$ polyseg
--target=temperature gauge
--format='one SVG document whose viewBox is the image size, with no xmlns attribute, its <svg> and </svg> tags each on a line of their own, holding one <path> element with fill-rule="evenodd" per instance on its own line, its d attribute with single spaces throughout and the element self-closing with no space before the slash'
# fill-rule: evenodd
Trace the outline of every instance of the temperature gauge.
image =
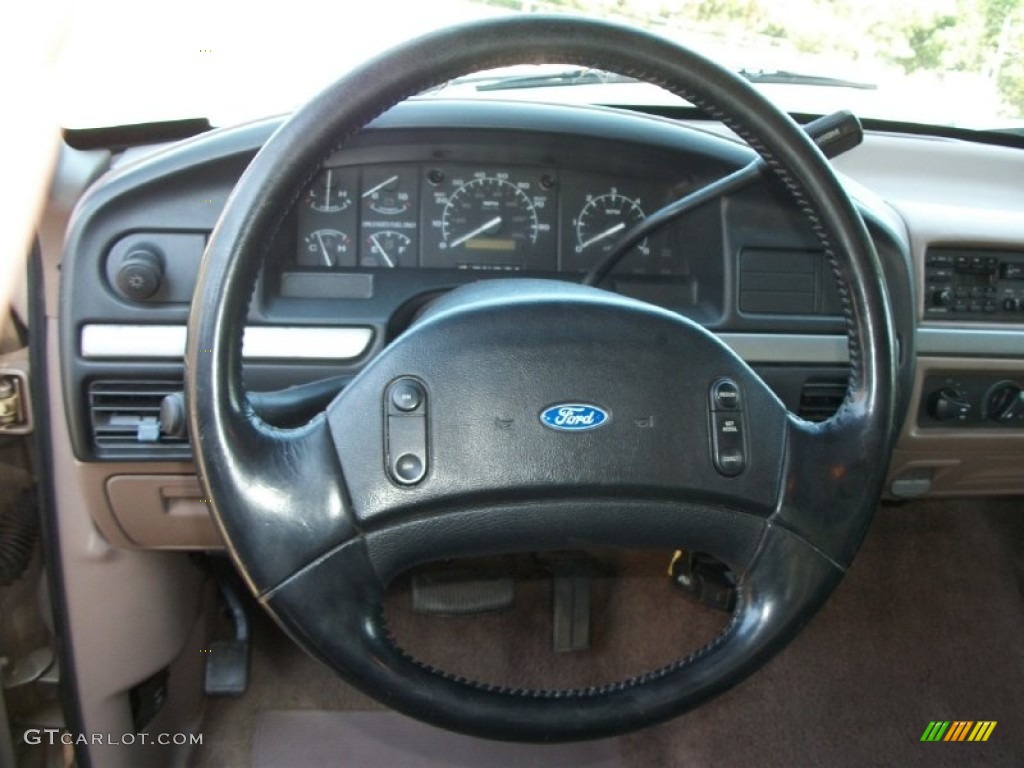
<svg viewBox="0 0 1024 768">
<path fill-rule="evenodd" d="M 354 259 L 351 248 L 350 237 L 338 229 L 322 228 L 313 231 L 306 235 L 296 261 L 299 266 L 315 266 L 331 268 L 354 266 Z"/>
</svg>

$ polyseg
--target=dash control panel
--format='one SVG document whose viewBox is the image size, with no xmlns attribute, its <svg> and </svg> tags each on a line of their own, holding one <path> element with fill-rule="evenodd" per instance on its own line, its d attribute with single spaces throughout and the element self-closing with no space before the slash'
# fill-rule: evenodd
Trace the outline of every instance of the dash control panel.
<svg viewBox="0 0 1024 768">
<path fill-rule="evenodd" d="M 742 396 L 739 386 L 732 379 L 722 378 L 715 381 L 710 388 L 710 406 L 713 462 L 718 472 L 726 477 L 733 477 L 742 473 L 748 464 Z"/>
<path fill-rule="evenodd" d="M 934 372 L 926 378 L 918 415 L 918 425 L 925 428 L 1003 428 L 1024 430 L 1024 377 L 1018 372 L 976 374 L 959 372 L 946 374 Z"/>
<path fill-rule="evenodd" d="M 1024 252 L 993 251 L 973 249 L 933 248 L 927 251 L 925 258 L 925 316 L 929 318 L 986 322 L 1024 322 Z"/>
</svg>

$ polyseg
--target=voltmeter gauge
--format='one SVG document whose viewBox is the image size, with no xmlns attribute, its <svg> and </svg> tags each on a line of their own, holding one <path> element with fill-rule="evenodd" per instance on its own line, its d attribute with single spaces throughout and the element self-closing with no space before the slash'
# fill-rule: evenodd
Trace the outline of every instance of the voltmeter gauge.
<svg viewBox="0 0 1024 768">
<path fill-rule="evenodd" d="M 396 217 L 410 212 L 416 201 L 415 189 L 416 183 L 415 169 L 385 167 L 364 171 L 363 188 L 360 196 L 363 202 L 365 215 L 373 215 L 387 217 Z"/>
</svg>

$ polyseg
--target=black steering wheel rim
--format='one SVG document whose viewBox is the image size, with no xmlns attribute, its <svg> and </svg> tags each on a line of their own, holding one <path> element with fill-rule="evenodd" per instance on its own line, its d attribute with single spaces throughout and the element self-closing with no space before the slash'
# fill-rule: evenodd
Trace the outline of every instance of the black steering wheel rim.
<svg viewBox="0 0 1024 768">
<path fill-rule="evenodd" d="M 612 24 L 565 17 L 531 16 L 480 22 L 425 36 L 367 63 L 300 108 L 268 141 L 238 183 L 210 240 L 193 303 L 186 354 L 186 384 L 197 463 L 229 551 L 254 592 L 298 642 L 360 688 L 401 711 L 455 730 L 495 738 L 548 741 L 598 737 L 649 725 L 691 708 L 741 680 L 787 643 L 834 588 L 859 545 L 881 491 L 895 410 L 895 337 L 879 260 L 858 213 L 818 150 L 796 125 L 734 74 L 664 39 Z M 649 80 L 687 99 L 737 132 L 768 162 L 810 222 L 840 282 L 849 338 L 851 373 L 846 400 L 833 420 L 813 426 L 785 413 L 753 372 L 699 326 L 649 307 L 577 286 L 521 285 L 517 307 L 494 285 L 457 293 L 369 366 L 325 415 L 296 430 L 278 430 L 260 421 L 247 402 L 241 379 L 241 333 L 253 283 L 272 233 L 322 162 L 372 119 L 411 95 L 463 74 L 507 64 L 570 62 Z M 688 480 L 698 504 L 669 493 L 671 482 L 642 472 L 631 478 L 630 499 L 611 504 L 600 481 L 582 472 L 574 485 L 522 474 L 503 505 L 477 487 L 433 478 L 434 490 L 395 487 L 366 443 L 381 442 L 381 393 L 398 376 L 440 377 L 425 349 L 444 357 L 440 341 L 455 334 L 470 347 L 498 339 L 510 322 L 542 327 L 560 317 L 574 334 L 590 332 L 571 313 L 601 316 L 601 332 L 620 345 L 647 331 L 673 338 L 671 354 L 693 349 L 741 383 L 747 395 L 775 417 L 765 441 L 781 443 L 765 505 L 728 489 L 718 477 L 710 487 Z M 741 574 L 737 611 L 727 632 L 697 654 L 647 676 L 583 691 L 510 691 L 455 678 L 412 661 L 390 641 L 380 611 L 382 590 L 396 572 L 427 559 L 500 550 L 513 531 L 519 546 L 552 547 L 573 539 L 574 526 L 586 519 L 589 542 L 657 546 L 683 515 L 688 523 L 687 542 L 707 543 Z M 632 510 L 645 524 L 623 531 L 622 509 Z M 662 351 L 650 355 L 652 367 L 663 370 L 672 356 Z M 446 392 L 434 384 L 427 388 L 443 414 Z M 377 409 L 376 421 L 361 422 L 351 414 Z"/>
</svg>

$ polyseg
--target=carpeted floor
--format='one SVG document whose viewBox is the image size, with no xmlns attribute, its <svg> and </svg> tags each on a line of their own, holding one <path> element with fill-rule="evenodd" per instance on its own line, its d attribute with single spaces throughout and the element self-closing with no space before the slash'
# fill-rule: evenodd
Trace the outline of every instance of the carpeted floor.
<svg viewBox="0 0 1024 768">
<path fill-rule="evenodd" d="M 619 739 L 622 764 L 630 766 L 1024 766 L 1024 498 L 1003 500 L 923 502 L 881 509 L 858 559 L 830 602 L 791 646 L 754 677 L 699 710 L 670 723 Z M 664 555 L 620 558 L 614 565 L 626 577 L 615 588 L 600 580 L 594 581 L 593 650 L 567 656 L 550 654 L 550 591 L 540 579 L 519 588 L 516 611 L 473 620 L 412 615 L 400 584 L 388 606 L 388 619 L 398 639 L 417 656 L 496 682 L 572 685 L 621 676 L 701 644 L 722 618 L 678 596 L 667 586 Z M 380 709 L 297 650 L 268 620 L 259 616 L 250 690 L 240 699 L 210 700 L 204 725 L 204 744 L 191 763 L 196 768 L 244 768 L 250 765 L 252 745 L 260 715 L 277 709 L 307 712 Z M 998 720 L 988 743 L 920 743 L 920 737 L 931 720 Z"/>
</svg>

